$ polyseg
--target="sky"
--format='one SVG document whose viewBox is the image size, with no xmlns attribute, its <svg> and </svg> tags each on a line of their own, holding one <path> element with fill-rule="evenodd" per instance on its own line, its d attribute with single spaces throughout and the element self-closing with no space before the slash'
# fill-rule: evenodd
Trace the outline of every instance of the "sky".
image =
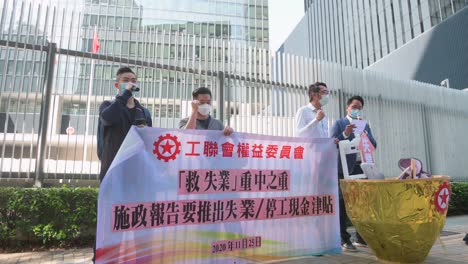
<svg viewBox="0 0 468 264">
<path fill-rule="evenodd" d="M 304 0 L 269 0 L 269 19 L 270 49 L 276 51 L 292 31 L 304 15 Z"/>
</svg>

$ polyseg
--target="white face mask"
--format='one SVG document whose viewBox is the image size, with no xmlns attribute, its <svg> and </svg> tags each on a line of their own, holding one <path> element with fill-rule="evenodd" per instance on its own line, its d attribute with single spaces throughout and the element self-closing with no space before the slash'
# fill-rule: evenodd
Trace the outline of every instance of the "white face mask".
<svg viewBox="0 0 468 264">
<path fill-rule="evenodd" d="M 351 114 L 349 114 L 352 119 L 358 119 L 362 118 L 362 110 L 357 109 L 353 109 L 350 113 Z"/>
<path fill-rule="evenodd" d="M 198 111 L 201 115 L 205 116 L 209 114 L 211 111 L 211 105 L 207 104 L 202 104 L 198 106 Z"/>
<path fill-rule="evenodd" d="M 321 99 L 320 98 L 320 102 L 321 106 L 326 106 L 324 105 L 328 104 L 330 98 L 329 95 L 323 95 Z"/>
</svg>

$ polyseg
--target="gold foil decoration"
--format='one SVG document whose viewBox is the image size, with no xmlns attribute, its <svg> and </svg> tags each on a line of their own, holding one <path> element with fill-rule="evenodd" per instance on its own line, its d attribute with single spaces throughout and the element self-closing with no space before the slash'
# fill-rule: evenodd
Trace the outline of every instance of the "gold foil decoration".
<svg viewBox="0 0 468 264">
<path fill-rule="evenodd" d="M 339 180 L 346 206 L 347 213 L 351 221 L 359 233 L 380 260 L 403 263 L 419 263 L 425 260 L 435 241 L 439 236 L 445 222 L 450 194 L 450 178 L 446 176 L 434 176 L 428 179 L 388 180 Z"/>
</svg>

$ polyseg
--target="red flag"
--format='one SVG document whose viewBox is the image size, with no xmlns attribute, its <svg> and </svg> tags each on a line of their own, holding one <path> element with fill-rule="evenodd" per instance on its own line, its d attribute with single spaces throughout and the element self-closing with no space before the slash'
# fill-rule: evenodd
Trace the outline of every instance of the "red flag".
<svg viewBox="0 0 468 264">
<path fill-rule="evenodd" d="M 100 44 L 96 28 L 94 31 L 92 47 L 92 53 L 94 54 L 98 53 L 98 52 L 100 48 Z"/>
</svg>

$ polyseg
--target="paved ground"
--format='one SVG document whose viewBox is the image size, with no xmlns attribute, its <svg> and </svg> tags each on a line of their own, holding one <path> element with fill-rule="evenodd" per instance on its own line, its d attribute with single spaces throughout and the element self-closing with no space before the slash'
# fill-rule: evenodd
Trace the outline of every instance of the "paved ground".
<svg viewBox="0 0 468 264">
<path fill-rule="evenodd" d="M 428 258 L 424 263 L 437 264 L 445 264 L 468 263 L 468 246 L 462 240 L 468 230 L 468 215 L 448 218 L 444 231 L 448 231 L 437 241 L 432 249 Z M 92 253 L 92 248 L 87 248 L 83 249 L 61 250 L 5 254 L 0 254 L 0 263 L 4 264 L 41 263 L 91 263 Z M 343 254 L 331 255 L 327 255 L 320 257 L 309 257 L 286 260 L 288 261 L 275 262 L 275 264 L 302 264 L 315 263 L 320 264 L 324 263 L 349 264 L 354 263 L 358 264 L 373 263 L 380 263 L 369 249 L 361 249 L 356 253 L 350 253 L 344 252 Z"/>
</svg>

